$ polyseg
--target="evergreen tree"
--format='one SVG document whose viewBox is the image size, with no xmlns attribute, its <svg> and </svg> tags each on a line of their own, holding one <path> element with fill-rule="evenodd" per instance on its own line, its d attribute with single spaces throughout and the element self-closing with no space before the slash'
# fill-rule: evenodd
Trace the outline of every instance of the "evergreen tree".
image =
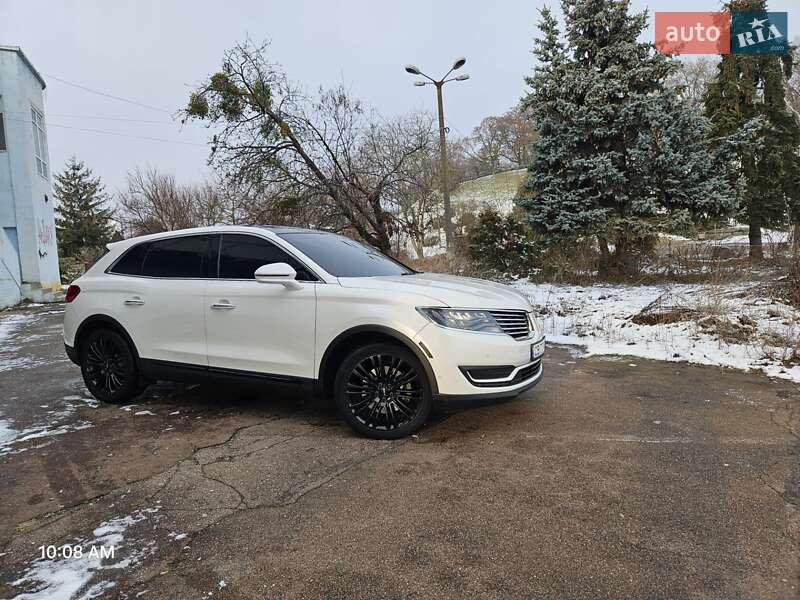
<svg viewBox="0 0 800 600">
<path fill-rule="evenodd" d="M 740 146 L 735 161 L 744 180 L 743 196 L 739 209 L 740 216 L 749 226 L 750 257 L 756 259 L 763 258 L 761 227 L 784 226 L 790 217 L 795 224 L 800 223 L 800 161 L 797 153 L 800 146 L 800 129 L 797 119 L 786 100 L 786 86 L 792 71 L 792 52 L 781 54 L 730 54 L 722 56 L 715 79 L 708 84 L 704 99 L 706 113 L 713 123 L 713 135 L 719 139 L 725 139 L 747 128 L 751 129 L 751 142 Z M 734 0 L 725 6 L 728 11 L 767 11 L 766 2 L 762 0 Z"/>
<path fill-rule="evenodd" d="M 565 28 L 563 38 L 552 12 L 543 8 L 539 28 L 542 34 L 533 47 L 538 62 L 531 77 L 525 78 L 532 91 L 522 100 L 539 126 L 540 137 L 534 145 L 529 175 L 518 200 L 531 226 L 556 241 L 590 235 L 597 237 L 602 258 L 601 269 L 627 275 L 636 270 L 638 255 L 652 240 L 652 235 L 673 216 L 685 219 L 686 214 L 709 216 L 729 209 L 737 202 L 722 157 L 729 146 L 725 145 L 712 152 L 704 137 L 710 125 L 683 100 L 665 86 L 665 80 L 677 67 L 674 61 L 638 39 L 648 21 L 645 13 L 630 15 L 628 0 L 562 0 Z"/>
<path fill-rule="evenodd" d="M 56 198 L 60 201 L 56 211 L 56 230 L 60 256 L 67 258 L 76 258 L 86 251 L 101 248 L 111 240 L 114 233 L 112 221 L 112 212 L 106 205 L 108 198 L 99 177 L 92 177 L 92 171 L 74 157 L 67 162 L 63 172 L 55 175 L 54 189 Z"/>
</svg>

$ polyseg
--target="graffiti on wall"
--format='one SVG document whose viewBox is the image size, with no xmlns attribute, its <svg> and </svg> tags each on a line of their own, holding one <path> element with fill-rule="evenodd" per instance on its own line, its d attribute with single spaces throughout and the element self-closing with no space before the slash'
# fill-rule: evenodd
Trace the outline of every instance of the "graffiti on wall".
<svg viewBox="0 0 800 600">
<path fill-rule="evenodd" d="M 53 224 L 46 223 L 44 218 L 41 218 L 37 227 L 39 247 L 38 251 L 40 259 L 48 255 L 48 250 L 53 244 L 55 237 L 54 227 Z"/>
</svg>

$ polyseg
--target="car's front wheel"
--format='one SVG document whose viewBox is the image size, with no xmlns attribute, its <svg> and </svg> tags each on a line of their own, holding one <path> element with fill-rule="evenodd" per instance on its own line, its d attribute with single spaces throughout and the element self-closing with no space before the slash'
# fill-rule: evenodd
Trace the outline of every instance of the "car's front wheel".
<svg viewBox="0 0 800 600">
<path fill-rule="evenodd" d="M 424 424 L 431 411 L 432 399 L 430 384 L 420 361 L 409 350 L 397 345 L 378 343 L 356 349 L 345 358 L 339 368 L 335 380 L 334 388 L 336 404 L 340 413 L 355 430 L 367 436 L 379 439 L 396 439 L 412 434 Z"/>
<path fill-rule="evenodd" d="M 137 361 L 126 340 L 118 332 L 108 329 L 98 329 L 91 332 L 85 340 L 81 343 L 79 357 L 83 379 L 88 390 L 94 397 L 103 402 L 118 404 L 124 403 L 139 395 L 142 390 L 139 380 Z"/>
</svg>

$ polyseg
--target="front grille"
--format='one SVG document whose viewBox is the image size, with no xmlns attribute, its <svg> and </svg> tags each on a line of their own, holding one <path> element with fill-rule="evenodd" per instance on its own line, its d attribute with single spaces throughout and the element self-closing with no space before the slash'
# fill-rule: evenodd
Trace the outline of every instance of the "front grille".
<svg viewBox="0 0 800 600">
<path fill-rule="evenodd" d="M 506 310 L 493 310 L 489 311 L 505 334 L 509 335 L 515 339 L 522 339 L 528 337 L 530 333 L 530 326 L 528 317 L 526 311 Z"/>
</svg>

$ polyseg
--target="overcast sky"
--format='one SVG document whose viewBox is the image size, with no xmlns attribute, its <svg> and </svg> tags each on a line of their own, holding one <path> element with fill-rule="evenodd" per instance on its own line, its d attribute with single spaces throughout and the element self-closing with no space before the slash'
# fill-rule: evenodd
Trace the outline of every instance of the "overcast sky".
<svg viewBox="0 0 800 600">
<path fill-rule="evenodd" d="M 403 72 L 403 65 L 412 62 L 433 76 L 443 73 L 456 56 L 466 55 L 470 81 L 450 83 L 445 89 L 445 115 L 454 135 L 468 134 L 485 116 L 506 111 L 524 92 L 523 78 L 532 67 L 531 47 L 541 1 L 505 0 L 410 0 L 388 2 L 365 0 L 0 0 L 0 44 L 19 45 L 47 81 L 46 107 L 52 171 L 58 171 L 73 153 L 99 174 L 112 192 L 124 186 L 126 171 L 150 165 L 174 174 L 183 182 L 207 177 L 207 131 L 196 124 L 182 128 L 170 119 L 185 103 L 194 84 L 219 67 L 223 51 L 249 35 L 255 41 L 272 40 L 270 59 L 283 65 L 291 78 L 312 89 L 344 82 L 356 95 L 386 117 L 418 108 L 435 109 L 434 89 L 412 87 L 414 77 Z M 717 2 L 699 3 L 695 0 L 632 0 L 635 10 L 720 10 Z M 789 11 L 789 38 L 800 34 L 800 24 L 789 0 L 769 2 L 770 11 Z M 144 104 L 161 110 L 140 107 L 84 91 L 61 80 Z M 122 136 L 156 138 L 167 142 Z"/>
</svg>

